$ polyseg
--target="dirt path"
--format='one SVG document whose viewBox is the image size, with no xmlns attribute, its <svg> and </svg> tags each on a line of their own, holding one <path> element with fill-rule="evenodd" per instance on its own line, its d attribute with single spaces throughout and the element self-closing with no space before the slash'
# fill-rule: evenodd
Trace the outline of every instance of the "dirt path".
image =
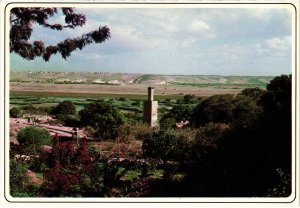
<svg viewBox="0 0 300 208">
<path fill-rule="evenodd" d="M 42 185 L 43 184 L 43 180 L 37 177 L 36 173 L 30 170 L 27 170 L 27 171 L 26 175 L 30 177 L 30 182 L 34 183 L 38 185 Z"/>
</svg>

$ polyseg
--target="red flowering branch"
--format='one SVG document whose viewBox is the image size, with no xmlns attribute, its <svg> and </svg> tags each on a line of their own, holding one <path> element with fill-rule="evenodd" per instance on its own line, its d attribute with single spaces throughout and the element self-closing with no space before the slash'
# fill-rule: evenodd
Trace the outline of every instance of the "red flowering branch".
<svg viewBox="0 0 300 208">
<path fill-rule="evenodd" d="M 107 26 L 99 27 L 97 30 L 84 34 L 80 37 L 74 38 L 69 38 L 56 44 L 45 46 L 43 41 L 39 40 L 32 43 L 29 42 L 33 29 L 33 24 L 38 24 L 46 28 L 60 31 L 65 28 L 69 28 L 73 29 L 77 27 L 85 25 L 86 20 L 85 15 L 75 13 L 74 8 L 61 8 L 63 14 L 65 18 L 65 25 L 54 23 L 56 24 L 49 24 L 48 19 L 58 13 L 58 8 L 12 8 L 10 15 L 10 22 L 11 26 L 10 33 L 10 52 L 16 53 L 25 59 L 32 60 L 37 57 L 41 57 L 47 62 L 53 54 L 60 53 L 65 60 L 74 50 L 81 49 L 87 45 L 94 43 L 101 43 L 110 38 L 110 30 Z"/>
</svg>

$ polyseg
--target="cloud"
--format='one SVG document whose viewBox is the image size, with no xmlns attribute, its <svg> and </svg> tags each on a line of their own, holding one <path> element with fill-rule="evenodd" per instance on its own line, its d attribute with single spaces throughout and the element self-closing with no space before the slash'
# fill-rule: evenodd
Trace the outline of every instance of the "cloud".
<svg viewBox="0 0 300 208">
<path fill-rule="evenodd" d="M 67 62 L 56 62 L 55 66 L 73 69 L 86 69 L 84 65 L 88 62 L 89 70 L 100 70 L 104 69 L 112 71 L 129 72 L 135 71 L 151 73 L 152 72 L 202 74 L 246 74 L 251 75 L 268 73 L 269 74 L 283 73 L 290 69 L 291 57 L 291 16 L 288 10 L 280 9 L 237 8 L 233 9 L 227 8 L 128 8 L 85 8 L 76 10 L 86 15 L 87 20 L 85 25 L 80 28 L 63 30 L 58 32 L 39 27 L 33 37 L 45 39 L 50 42 L 56 42 L 69 37 L 76 37 L 96 29 L 101 25 L 107 25 L 111 30 L 111 39 L 101 44 L 92 44 L 79 51 L 74 52 Z M 58 16 L 55 20 L 62 21 Z M 20 66 L 26 65 L 23 61 Z"/>
<path fill-rule="evenodd" d="M 285 50 L 289 48 L 289 42 L 291 42 L 287 39 L 289 38 L 284 38 L 274 37 L 270 39 L 268 39 L 265 43 L 267 48 L 271 49 L 280 50 Z"/>
<path fill-rule="evenodd" d="M 216 36 L 213 33 L 209 24 L 199 19 L 193 19 L 188 25 L 186 29 L 187 32 L 192 34 L 195 35 L 199 35 L 203 38 L 212 38 Z"/>
</svg>

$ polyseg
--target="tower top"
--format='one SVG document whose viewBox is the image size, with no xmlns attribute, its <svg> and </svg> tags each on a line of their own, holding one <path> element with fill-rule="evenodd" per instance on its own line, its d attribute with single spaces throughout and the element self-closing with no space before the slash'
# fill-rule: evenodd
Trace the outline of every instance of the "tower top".
<svg viewBox="0 0 300 208">
<path fill-rule="evenodd" d="M 154 93 L 154 87 L 148 87 L 148 101 L 153 101 Z"/>
</svg>

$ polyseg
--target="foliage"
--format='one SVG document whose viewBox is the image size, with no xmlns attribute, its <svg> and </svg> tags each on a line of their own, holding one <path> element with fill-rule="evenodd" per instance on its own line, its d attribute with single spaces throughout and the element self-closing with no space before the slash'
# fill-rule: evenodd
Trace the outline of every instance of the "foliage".
<svg viewBox="0 0 300 208">
<path fill-rule="evenodd" d="M 195 95 L 194 95 L 186 94 L 188 95 L 184 95 L 183 99 L 183 103 L 188 104 L 198 103 L 197 102 L 197 100 Z"/>
<path fill-rule="evenodd" d="M 93 135 L 97 138 L 104 139 L 113 139 L 117 137 L 118 135 L 118 129 L 124 122 L 124 118 L 122 114 L 114 107 L 103 101 L 97 101 L 84 106 L 86 107 L 79 112 L 81 119 L 81 121 L 82 125 L 86 126 L 90 126 L 94 128 L 95 130 L 95 135 Z"/>
<path fill-rule="evenodd" d="M 80 127 L 81 125 L 80 118 L 79 120 L 78 116 L 70 115 L 62 116 L 61 118 L 61 114 L 58 118 L 59 119 L 61 119 L 64 123 L 65 126 L 74 127 Z"/>
<path fill-rule="evenodd" d="M 47 113 L 49 113 L 51 109 L 50 107 L 36 107 L 31 104 L 30 105 L 26 105 L 21 107 L 21 109 L 22 109 L 24 113 L 31 114 L 35 114 L 39 115 Z"/>
<path fill-rule="evenodd" d="M 40 153 L 39 157 L 33 157 L 30 159 L 29 168 L 31 170 L 35 172 L 46 172 L 44 171 L 48 169 L 47 165 L 44 161 L 46 157 L 46 156 L 42 154 L 44 153 Z"/>
<path fill-rule="evenodd" d="M 46 170 L 46 181 L 43 186 L 43 196 L 92 197 L 101 197 L 105 196 L 116 197 L 148 196 L 153 197 L 262 197 L 288 197 L 291 192 L 291 85 L 291 76 L 280 76 L 273 79 L 265 92 L 255 88 L 246 90 L 236 96 L 226 95 L 221 95 L 209 97 L 197 105 L 191 114 L 192 104 L 178 105 L 169 103 L 173 108 L 162 117 L 160 130 L 155 130 L 137 121 L 132 121 L 119 125 L 115 125 L 116 134 L 119 142 L 109 141 L 93 141 L 93 145 L 88 146 L 86 140 L 82 140 L 78 147 L 75 142 L 64 142 L 54 145 L 52 155 L 40 164 L 34 160 L 29 165 L 37 170 Z M 111 117 L 115 118 L 119 116 L 118 111 L 112 113 L 117 107 L 111 107 L 121 101 L 114 101 L 109 103 L 98 101 L 88 106 L 79 114 L 87 117 L 81 122 L 88 122 L 90 132 L 95 135 L 99 134 L 98 129 L 94 124 L 101 118 Z M 168 128 L 174 123 L 186 116 L 192 117 L 197 125 L 181 129 Z M 107 122 L 98 124 L 105 129 L 110 128 Z M 125 104 L 132 105 L 132 101 L 126 99 Z M 25 191 L 16 194 L 27 196 Z M 101 153 L 97 151 L 96 147 L 100 147 Z M 106 136 L 111 140 L 114 136 Z M 142 155 L 139 153 L 142 145 Z M 48 165 L 45 169 L 42 164 Z"/>
<path fill-rule="evenodd" d="M 190 119 L 192 113 L 192 109 L 187 105 L 177 105 L 179 106 L 174 106 L 171 110 L 164 115 L 160 121 L 160 126 L 162 129 L 166 129 L 175 127 L 176 122 L 185 121 Z"/>
<path fill-rule="evenodd" d="M 47 145 L 51 144 L 52 138 L 50 135 L 50 133 L 45 129 L 40 128 L 32 126 L 27 126 L 27 127 L 20 129 L 20 131 L 18 133 L 17 138 L 20 144 L 24 145 L 28 145 L 28 146 L 33 153 L 37 153 L 38 150 L 41 145 Z"/>
<path fill-rule="evenodd" d="M 230 123 L 233 119 L 233 112 L 234 106 L 233 102 L 234 98 L 232 95 L 216 95 L 208 98 L 196 106 L 193 113 L 192 119 L 195 125 L 198 126 L 211 122 Z"/>
<path fill-rule="evenodd" d="M 219 156 L 222 160 L 221 166 L 222 172 L 226 172 L 223 177 L 223 187 L 234 193 L 239 192 L 240 195 L 248 196 L 252 193 L 262 196 L 271 194 L 270 187 L 274 187 L 273 192 L 274 195 L 285 192 L 285 196 L 289 195 L 288 191 L 291 187 L 291 183 L 287 180 L 278 182 L 278 172 L 274 171 L 279 168 L 286 174 L 291 174 L 291 105 L 291 76 L 283 76 L 275 77 L 267 87 L 267 91 L 261 96 L 261 111 L 256 118 L 253 113 L 254 121 L 243 127 L 239 126 L 234 126 L 218 143 L 218 152 Z M 236 183 L 230 183 L 233 179 Z M 243 119 L 252 118 L 248 116 Z"/>
<path fill-rule="evenodd" d="M 14 107 L 10 109 L 9 112 L 11 118 L 18 118 L 22 117 L 23 113 L 21 109 L 16 107 Z"/>
<path fill-rule="evenodd" d="M 262 88 L 255 87 L 257 88 L 247 88 L 243 90 L 242 91 L 239 95 L 243 95 L 249 97 L 258 104 L 260 104 L 261 99 L 262 95 L 267 91 L 260 89 Z"/>
<path fill-rule="evenodd" d="M 257 104 L 251 97 L 241 94 L 235 97 L 228 95 L 218 95 L 210 97 L 206 100 L 202 102 L 195 107 L 192 119 L 195 125 L 196 126 L 203 125 L 210 122 L 219 123 L 233 124 L 235 126 L 246 127 L 257 121 L 262 110 Z"/>
<path fill-rule="evenodd" d="M 87 140 L 83 138 L 78 148 L 76 148 L 74 142 L 66 142 L 55 144 L 53 148 L 52 154 L 52 158 L 49 162 L 49 170 L 45 173 L 46 181 L 43 185 L 43 191 L 45 195 L 50 196 L 102 196 L 103 184 L 103 165 L 97 161 L 91 162 L 96 158 L 92 158 L 89 153 L 88 148 Z"/>
<path fill-rule="evenodd" d="M 162 131 L 161 131 L 150 134 L 144 138 L 142 147 L 143 151 L 143 156 L 146 157 L 159 158 L 165 160 L 171 160 L 173 159 L 180 160 L 183 158 L 184 152 L 183 146 L 184 146 L 186 141 L 184 137 L 182 135 L 178 135 L 175 133 L 171 131 L 166 132 Z"/>
<path fill-rule="evenodd" d="M 160 122 L 160 129 L 165 130 L 172 128 L 175 128 L 176 122 L 175 118 L 170 118 L 167 117 L 163 118 Z"/>
<path fill-rule="evenodd" d="M 234 108 L 232 112 L 233 112 L 233 126 L 238 127 L 246 128 L 251 126 L 259 121 L 262 111 L 262 107 L 257 105 L 257 103 L 251 98 L 247 96 L 242 95 L 238 95 L 233 101 Z"/>
<path fill-rule="evenodd" d="M 25 164 L 22 162 L 18 162 L 14 160 L 10 160 L 10 179 L 9 177 L 10 183 L 10 193 L 13 197 L 17 197 L 28 196 L 28 195 L 26 192 L 26 188 L 28 181 L 26 174 L 27 169 Z"/>
<path fill-rule="evenodd" d="M 69 38 L 54 45 L 45 46 L 44 42 L 40 40 L 37 40 L 32 43 L 29 42 L 33 31 L 34 24 L 36 24 L 54 30 L 60 31 L 66 28 L 73 29 L 85 25 L 86 19 L 84 14 L 75 13 L 75 8 L 69 8 L 65 7 L 61 9 L 65 21 L 65 25 L 54 23 L 53 24 L 47 20 L 57 14 L 58 14 L 59 9 L 55 8 L 43 8 L 33 7 L 31 8 L 15 8 L 11 9 L 10 18 L 10 52 L 16 53 L 25 59 L 32 60 L 38 57 L 42 57 L 45 61 L 49 61 L 50 57 L 54 54 L 59 53 L 65 59 L 74 51 L 82 48 L 92 43 L 101 43 L 110 38 L 110 30 L 107 26 L 101 27 L 100 25 L 98 29 L 89 33 L 84 34 L 80 37 L 74 38 Z"/>
<path fill-rule="evenodd" d="M 292 79 L 291 75 L 282 75 L 274 78 L 267 86 L 267 91 L 262 97 L 263 114 L 262 125 L 263 131 L 262 129 L 263 140 L 266 144 L 272 142 L 272 148 L 269 150 L 274 160 L 272 163 L 276 162 L 281 165 L 276 167 L 282 167 L 284 171 L 290 172 L 291 168 L 291 156 L 292 134 L 291 130 L 292 128 L 292 107 L 291 103 L 292 99 L 292 89 L 291 91 L 292 83 Z"/>
<path fill-rule="evenodd" d="M 270 197 L 288 197 L 291 193 L 291 185 L 290 187 L 291 181 L 291 175 L 287 174 L 282 171 L 282 169 L 278 168 L 277 167 L 276 172 L 278 176 L 278 183 L 275 187 L 268 190 L 269 194 L 267 195 Z"/>
<path fill-rule="evenodd" d="M 286 113 L 287 116 L 289 116 L 291 112 L 291 92 L 292 94 L 291 87 L 292 87 L 291 82 L 291 75 L 280 75 L 282 76 L 275 77 L 267 86 L 268 93 L 267 91 L 262 98 L 263 106 L 265 111 L 270 114 L 273 114 L 274 117 L 280 115 L 278 116 L 283 116 L 282 114 Z"/>
<path fill-rule="evenodd" d="M 210 153 L 216 150 L 217 146 L 218 140 L 223 137 L 224 134 L 229 130 L 229 126 L 227 124 L 217 123 L 209 123 L 204 126 L 199 128 L 198 129 L 196 133 L 196 134 L 189 144 L 189 154 L 191 155 L 188 155 L 187 160 L 191 160 L 189 161 L 195 163 L 204 162 L 202 161 L 206 159 L 204 158 L 209 158 L 211 157 Z"/>
<path fill-rule="evenodd" d="M 64 115 L 62 116 L 70 115 L 74 115 L 76 112 L 76 108 L 74 104 L 72 103 L 74 102 L 68 101 L 64 101 L 60 103 L 52 109 L 51 114 L 56 115 Z"/>
</svg>

